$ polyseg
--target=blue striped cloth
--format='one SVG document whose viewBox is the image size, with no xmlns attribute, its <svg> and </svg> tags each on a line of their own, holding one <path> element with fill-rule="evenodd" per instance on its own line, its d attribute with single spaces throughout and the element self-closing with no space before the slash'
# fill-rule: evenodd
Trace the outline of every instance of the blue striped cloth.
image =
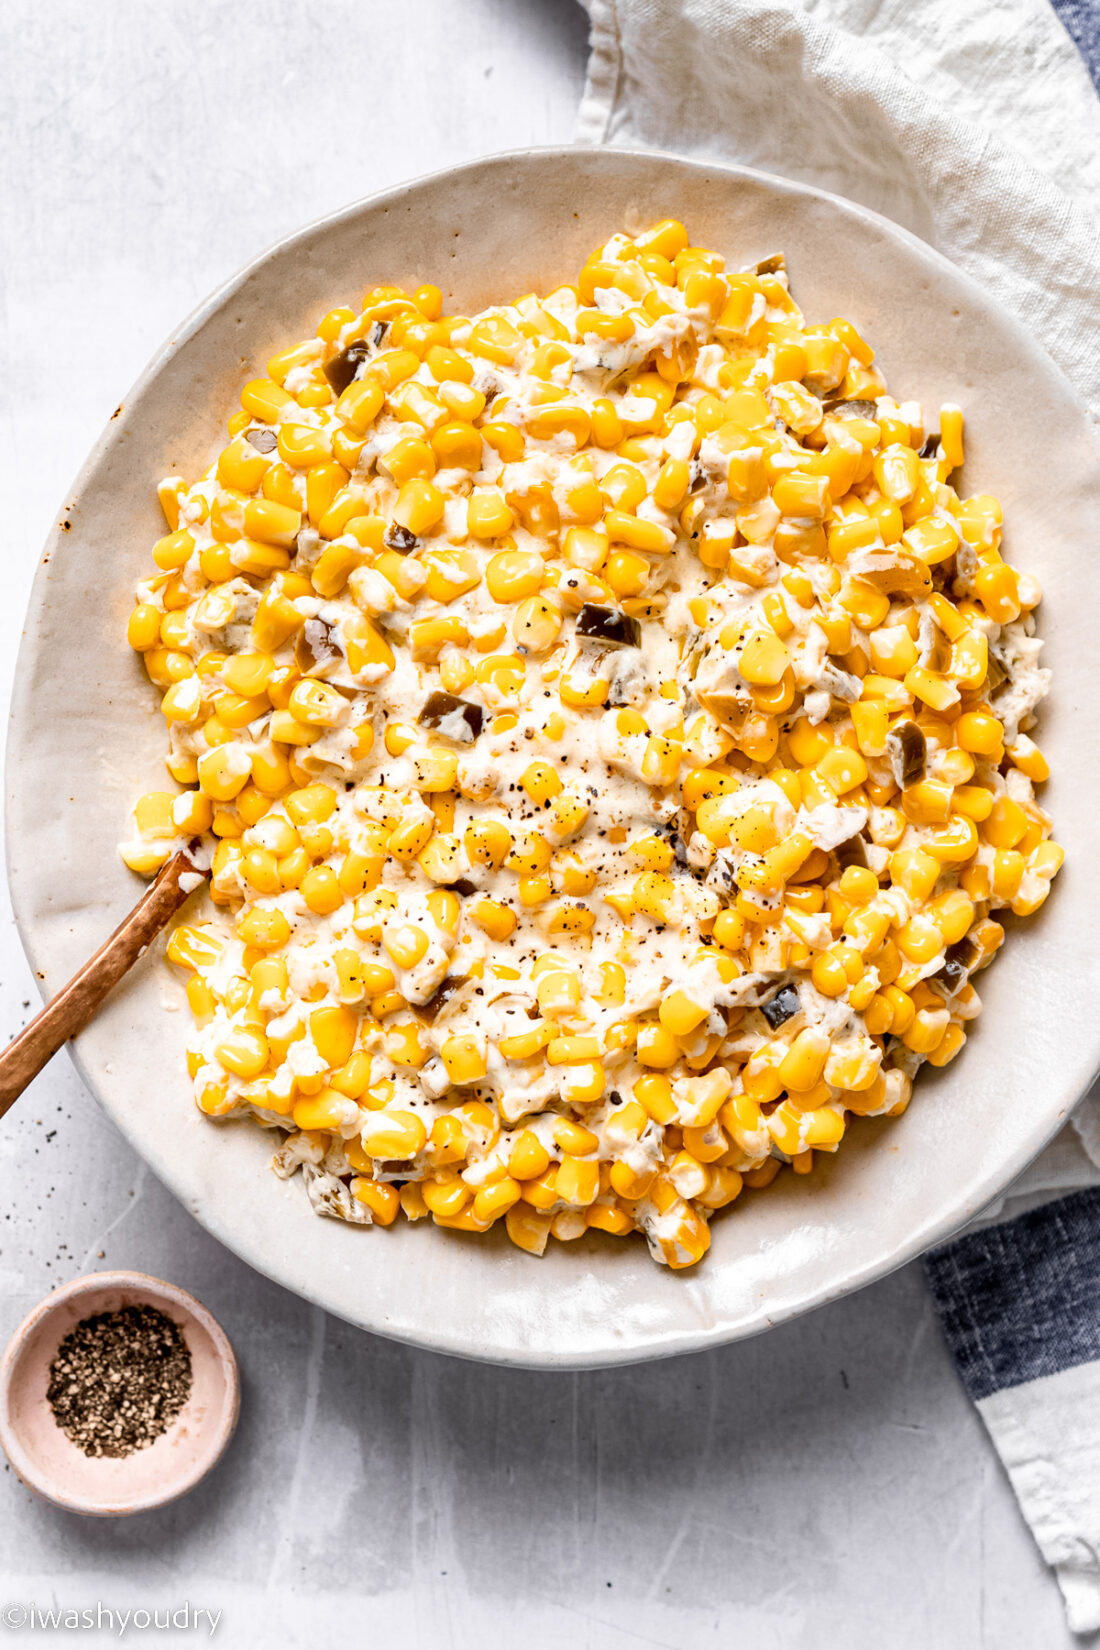
<svg viewBox="0 0 1100 1650">
<path fill-rule="evenodd" d="M 1094 1186 L 1051 1201 L 997 1224 L 971 1231 L 925 1255 L 926 1274 L 959 1376 L 985 1422 L 1045 1560 L 1054 1570 L 1065 1599 L 1069 1626 L 1078 1633 L 1100 1629 L 1100 1187 Z"/>
<path fill-rule="evenodd" d="M 1053 8 L 1078 48 L 1088 68 L 1094 84 L 1100 89 L 1100 4 L 1095 0 L 1052 0 Z"/>
</svg>

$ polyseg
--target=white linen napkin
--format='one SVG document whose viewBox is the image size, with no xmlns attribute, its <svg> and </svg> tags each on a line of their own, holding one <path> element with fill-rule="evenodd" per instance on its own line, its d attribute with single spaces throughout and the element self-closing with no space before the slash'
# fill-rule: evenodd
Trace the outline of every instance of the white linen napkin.
<svg viewBox="0 0 1100 1650">
<path fill-rule="evenodd" d="M 1100 425 L 1100 106 L 1082 59 L 1046 0 L 789 0 L 583 0 L 591 20 L 591 55 L 576 132 L 577 142 L 661 149 L 749 165 L 826 188 L 884 214 L 931 244 L 977 279 L 1042 342 Z M 1081 1427 L 1042 1427 L 1045 1380 L 987 1382 L 979 1408 L 1008 1470 L 1025 1516 L 1064 1590 L 1070 1627 L 1081 1632 L 1100 1626 L 1100 1422 L 1100 1360 L 1048 1378 L 1073 1384 Z M 1049 1148 L 972 1229 L 1022 1219 L 1051 1199 L 1100 1182 L 1100 1084 Z M 952 1245 L 930 1257 L 929 1274 L 965 1385 L 972 1388 L 958 1349 L 976 1323 L 965 1288 L 984 1289 L 1014 1239 L 1006 1227 L 1003 1239 L 979 1245 L 987 1271 Z M 1030 1455 L 1020 1413 L 1034 1418 Z M 946 1316 L 953 1303 L 963 1329 L 955 1336 Z M 1053 1504 L 1048 1489 L 1053 1481 L 1068 1492 Z"/>
</svg>

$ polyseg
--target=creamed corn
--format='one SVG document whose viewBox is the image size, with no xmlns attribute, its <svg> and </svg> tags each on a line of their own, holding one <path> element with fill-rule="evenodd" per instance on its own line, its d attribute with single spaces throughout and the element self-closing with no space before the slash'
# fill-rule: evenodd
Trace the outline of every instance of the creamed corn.
<svg viewBox="0 0 1100 1650">
<path fill-rule="evenodd" d="M 405 1219 L 481 1233 L 500 1220 L 519 1248 L 541 1255 L 549 1239 L 642 1231 L 656 1260 L 681 1268 L 701 1259 L 715 1210 L 838 1147 L 852 1117 L 903 1112 L 918 1065 L 953 1060 L 980 1005 L 971 979 L 1003 941 L 994 911 L 1035 912 L 1063 858 L 1034 792 L 1049 770 L 1030 734 L 1046 682 L 1033 620 L 1040 587 L 1001 558 L 1002 512 L 992 496 L 961 497 L 948 481 L 964 460 L 962 411 L 942 406 L 937 430 L 887 394 L 870 346 L 848 320 L 808 325 L 791 297 L 781 257 L 735 272 L 671 220 L 599 248 L 573 283 L 468 317 L 444 316 L 438 289 L 371 288 L 358 309 L 337 308 L 244 388 L 221 455 L 197 483 L 170 476 L 158 489 L 167 521 L 127 630 L 162 698 L 175 789 L 142 797 L 125 861 L 146 876 L 197 835 L 209 851 L 211 904 L 173 930 L 166 955 L 183 974 L 195 1026 L 189 1059 L 197 1106 L 212 1118 L 246 1115 L 286 1135 L 274 1167 L 303 1174 L 315 1209 L 361 1225 Z"/>
</svg>

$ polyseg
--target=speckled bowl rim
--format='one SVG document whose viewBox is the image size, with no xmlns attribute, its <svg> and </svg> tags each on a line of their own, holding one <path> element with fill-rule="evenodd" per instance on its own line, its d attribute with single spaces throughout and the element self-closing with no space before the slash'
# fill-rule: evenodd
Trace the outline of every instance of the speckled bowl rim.
<svg viewBox="0 0 1100 1650">
<path fill-rule="evenodd" d="M 58 1287 L 37 1304 L 13 1331 L 0 1361 L 0 1446 L 20 1481 L 40 1497 L 66 1511 L 93 1517 L 124 1517 L 165 1506 L 190 1492 L 211 1472 L 223 1456 L 235 1432 L 240 1410 L 240 1379 L 238 1363 L 231 1342 L 216 1318 L 199 1300 L 175 1284 L 138 1271 L 116 1270 L 83 1275 Z M 32 1336 L 66 1305 L 113 1291 L 133 1292 L 171 1314 L 171 1308 L 192 1318 L 208 1334 L 219 1366 L 224 1373 L 229 1401 L 215 1427 L 201 1434 L 206 1447 L 196 1458 L 191 1469 L 162 1493 L 127 1499 L 125 1505 L 66 1493 L 59 1483 L 45 1477 L 24 1447 L 21 1432 L 12 1418 L 11 1391 Z"/>
<path fill-rule="evenodd" d="M 678 1274 L 681 1304 L 667 1308 L 663 1281 L 620 1287 L 601 1253 L 582 1271 L 555 1273 L 564 1294 L 576 1279 L 588 1286 L 583 1320 L 547 1313 L 551 1267 L 522 1258 L 531 1274 L 517 1285 L 492 1234 L 472 1272 L 455 1271 L 455 1286 L 473 1277 L 478 1288 L 501 1291 L 504 1318 L 485 1312 L 475 1329 L 452 1304 L 453 1290 L 431 1293 L 410 1308 L 375 1305 L 368 1286 L 379 1270 L 375 1258 L 360 1264 L 338 1240 L 312 1240 L 293 1216 L 287 1220 L 283 1253 L 278 1253 L 222 1199 L 209 1196 L 210 1164 L 181 1163 L 127 1108 L 91 1028 L 73 1050 L 79 1071 L 130 1141 L 208 1230 L 260 1272 L 362 1328 L 425 1348 L 507 1365 L 572 1369 L 641 1361 L 691 1351 L 753 1335 L 881 1278 L 971 1220 L 1019 1175 L 1060 1128 L 1100 1067 L 1100 1016 L 1084 1017 L 1076 997 L 1071 1035 L 1043 1035 L 1043 1100 L 1014 1122 L 1011 1145 L 965 1165 L 954 1177 L 951 1196 L 936 1195 L 902 1229 L 875 1236 L 801 1283 L 799 1232 L 772 1234 L 758 1243 L 759 1279 L 774 1265 L 783 1289 L 754 1288 L 751 1301 L 717 1271 L 727 1264 L 715 1247 L 696 1274 Z M 537 149 L 474 160 L 359 201 L 279 241 L 204 301 L 152 362 L 126 399 L 131 404 L 147 393 L 176 353 L 273 261 L 298 250 L 307 262 L 313 241 L 359 219 L 415 207 L 420 192 L 501 182 L 515 193 L 536 188 L 547 167 L 573 173 L 579 186 L 598 187 L 602 174 L 633 168 L 642 194 L 651 170 L 669 171 L 698 188 L 740 185 L 812 214 L 906 256 L 919 287 L 945 289 L 961 311 L 991 325 L 1081 444 L 1088 418 L 1064 380 L 1025 329 L 940 254 L 875 212 L 806 185 L 745 168 L 693 161 L 656 151 Z M 56 934 L 41 927 L 35 905 L 42 888 L 17 862 L 17 852 L 30 848 L 34 815 L 25 787 L 35 779 L 34 667 L 48 622 L 50 591 L 45 564 L 35 581 L 19 669 L 9 734 L 8 863 L 17 923 L 31 966 L 44 973 L 60 952 Z M 107 470 L 125 433 L 110 423 L 68 497 L 78 501 L 102 467 Z M 1093 767 L 1075 781 L 1076 835 L 1086 834 L 1080 797 L 1088 793 L 1087 836 L 1095 857 L 1100 801 Z M 1032 971 L 1053 965 L 1038 936 L 1062 927 L 1043 912 L 1030 938 L 1017 935 L 1011 953 L 1033 954 Z M 1099 680 L 1084 646 L 1052 662 L 1082 682 Z M 1100 925 L 1100 897 L 1095 887 L 1077 882 L 1074 894 L 1085 925 Z M 1095 445 L 1087 434 L 1087 484 L 1100 500 Z M 46 561 L 65 552 L 66 515 L 48 541 Z M 306 1263 L 305 1250 L 334 1256 L 330 1275 Z M 1098 690 L 1079 712 L 1096 736 Z M 1083 587 L 1098 580 L 1087 559 L 1077 572 Z M 625 1327 L 613 1322 L 616 1303 L 629 1311 Z M 931 1077 L 954 1092 L 952 1070 Z M 433 274 L 430 250 L 423 259 L 425 277 Z M 1009 1013 L 998 1005 L 999 1023 L 1007 1030 Z M 1012 956 L 998 963 L 1002 975 L 1013 967 Z M 825 1231 L 819 1245 L 827 1251 L 834 1240 Z M 599 1315 L 608 1301 L 606 1328 Z"/>
</svg>

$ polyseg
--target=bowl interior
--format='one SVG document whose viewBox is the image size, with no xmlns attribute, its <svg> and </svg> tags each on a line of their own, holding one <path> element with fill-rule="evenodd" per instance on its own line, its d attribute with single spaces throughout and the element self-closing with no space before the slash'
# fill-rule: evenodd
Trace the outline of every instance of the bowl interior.
<svg viewBox="0 0 1100 1650">
<path fill-rule="evenodd" d="M 810 320 L 847 315 L 874 344 L 894 395 L 923 400 L 931 420 L 944 400 L 967 410 L 966 492 L 994 491 L 1006 508 L 1006 554 L 1043 580 L 1041 626 L 1057 677 L 1038 735 L 1056 773 L 1046 793 L 1070 859 L 1047 908 L 1015 935 L 980 986 L 987 1008 L 962 1056 L 942 1073 L 922 1073 L 913 1106 L 894 1124 L 856 1124 L 838 1155 L 801 1182 L 790 1175 L 715 1218 L 711 1254 L 699 1269 L 677 1276 L 653 1265 L 642 1244 L 592 1236 L 533 1261 L 506 1243 L 405 1226 L 367 1232 L 313 1217 L 299 1185 L 281 1183 L 265 1169 L 274 1143 L 252 1126 L 211 1124 L 193 1109 L 183 1063 L 183 995 L 155 954 L 144 959 L 77 1044 L 78 1064 L 112 1116 L 159 1174 L 216 1235 L 268 1275 L 364 1327 L 438 1349 L 505 1362 L 570 1366 L 652 1357 L 754 1332 L 883 1274 L 970 1217 L 1016 1175 L 1056 1129 L 1091 1078 L 1098 1053 L 1095 950 L 1079 943 L 1100 918 L 1095 862 L 1096 779 L 1080 753 L 1096 746 L 1100 700 L 1092 623 L 1100 578 L 1090 544 L 1100 502 L 1096 455 L 1082 410 L 1036 344 L 939 256 L 875 215 L 806 188 L 749 173 L 651 155 L 567 150 L 498 158 L 443 174 L 349 209 L 273 250 L 213 298 L 180 331 L 125 402 L 68 499 L 39 571 L 20 665 L 9 747 L 9 858 L 17 920 L 46 993 L 54 991 L 131 906 L 140 888 L 116 856 L 134 799 L 163 781 L 164 730 L 153 693 L 123 638 L 132 589 L 163 526 L 152 487 L 163 474 L 195 475 L 211 461 L 241 385 L 328 309 L 378 282 L 439 284 L 451 309 L 469 310 L 568 278 L 614 230 L 673 215 L 737 267 L 785 249 L 794 292 Z"/>
<path fill-rule="evenodd" d="M 105 1274 L 78 1282 L 48 1298 L 12 1338 L 0 1377 L 0 1441 L 22 1481 L 51 1501 L 74 1511 L 103 1516 L 119 1516 L 161 1505 L 190 1489 L 218 1460 L 235 1426 L 238 1397 L 236 1363 L 225 1335 L 207 1312 L 183 1292 L 136 1274 Z M 63 1339 L 84 1319 L 96 1313 L 111 1313 L 135 1304 L 157 1307 L 180 1326 L 192 1358 L 192 1389 L 174 1422 L 150 1445 L 122 1458 L 90 1457 L 74 1444 L 56 1421 L 46 1397 L 52 1362 Z"/>
</svg>

